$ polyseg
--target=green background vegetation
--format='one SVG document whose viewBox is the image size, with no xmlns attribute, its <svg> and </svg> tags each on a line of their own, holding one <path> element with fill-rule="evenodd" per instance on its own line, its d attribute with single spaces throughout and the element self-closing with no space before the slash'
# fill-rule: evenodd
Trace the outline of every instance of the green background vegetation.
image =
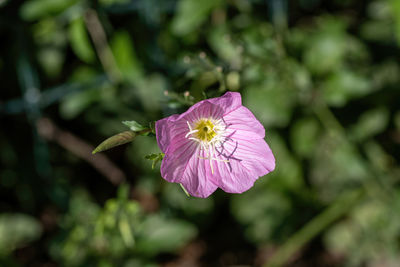
<svg viewBox="0 0 400 267">
<path fill-rule="evenodd" d="M 301 0 L 82 0 L 0 0 L 0 213 L 0 266 L 228 266 L 232 265 L 265 266 L 398 266 L 400 259 L 400 104 L 400 0 L 347 0 L 343 1 Z M 178 185 L 165 182 L 146 155 L 159 152 L 154 136 L 138 136 L 133 143 L 91 156 L 92 149 L 106 138 L 128 129 L 120 121 L 133 120 L 145 124 L 185 110 L 199 100 L 220 95 L 227 90 L 241 92 L 244 103 L 265 126 L 268 141 L 276 157 L 277 166 L 274 172 L 257 181 L 252 189 L 240 195 L 230 195 L 219 190 L 207 199 L 188 198 Z"/>
</svg>

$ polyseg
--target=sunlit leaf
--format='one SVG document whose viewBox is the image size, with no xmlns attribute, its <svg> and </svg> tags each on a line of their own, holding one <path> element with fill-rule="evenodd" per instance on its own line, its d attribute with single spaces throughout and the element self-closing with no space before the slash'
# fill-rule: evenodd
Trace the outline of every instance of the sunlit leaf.
<svg viewBox="0 0 400 267">
<path fill-rule="evenodd" d="M 189 33 L 193 31 L 199 27 L 205 21 L 212 10 L 216 7 L 220 5 L 221 1 L 219 0 L 204 0 L 200 1 L 194 0 L 180 0 L 178 3 L 177 12 L 172 22 L 172 31 L 177 35 L 184 35 Z"/>
<path fill-rule="evenodd" d="M 39 222 L 34 218 L 28 215 L 24 214 L 11 214 L 5 213 L 0 215 L 0 255 L 7 255 L 15 249 L 19 247 L 35 240 L 40 237 L 42 232 L 42 228 Z"/>
<path fill-rule="evenodd" d="M 87 63 L 92 63 L 95 58 L 95 54 L 92 46 L 89 40 L 84 21 L 82 17 L 78 17 L 70 23 L 69 30 L 68 35 L 69 33 L 69 39 L 72 48 L 76 55 L 83 61 Z"/>
<path fill-rule="evenodd" d="M 22 18 L 26 20 L 34 20 L 43 17 L 56 14 L 63 11 L 67 8 L 78 2 L 78 0 L 28 0 L 30 1 L 25 1 L 20 10 Z"/>
<path fill-rule="evenodd" d="M 94 102 L 98 100 L 101 96 L 101 88 L 89 88 L 81 92 L 70 94 L 64 97 L 61 102 L 59 108 L 61 115 L 64 119 L 72 119 L 80 114 L 86 109 Z"/>
<path fill-rule="evenodd" d="M 400 204 L 398 194 L 389 205 L 377 199 L 372 199 L 364 201 L 357 205 L 349 217 L 330 228 L 324 236 L 325 243 L 329 250 L 335 253 L 339 253 L 347 258 L 348 262 L 352 263 L 351 266 L 359 266 L 366 262 L 380 262 L 383 258 L 385 263 L 390 262 L 394 263 L 389 265 L 395 266 L 399 260 L 397 241 L 400 233 L 399 213 L 393 211 L 398 209 Z"/>
<path fill-rule="evenodd" d="M 64 57 L 65 55 L 59 49 L 47 48 L 46 48 L 39 51 L 38 52 L 38 59 L 46 73 L 51 77 L 56 77 L 61 72 L 62 68 L 62 64 L 63 64 L 65 59 Z"/>
<path fill-rule="evenodd" d="M 390 3 L 391 11 L 393 12 L 393 16 L 395 21 L 395 33 L 397 40 L 397 41 L 400 46 L 400 2 L 395 0 L 391 0 Z"/>
<path fill-rule="evenodd" d="M 323 95 L 328 104 L 338 107 L 344 106 L 349 100 L 363 96 L 371 92 L 372 88 L 367 77 L 351 71 L 344 69 L 335 73 L 328 78 L 324 81 L 322 87 Z"/>
<path fill-rule="evenodd" d="M 231 39 L 233 34 L 225 27 L 221 26 L 220 27 L 216 27 L 211 30 L 208 37 L 208 41 L 213 50 L 217 53 L 219 57 L 225 60 L 231 64 L 233 68 L 240 68 L 242 59 L 240 50 L 237 45 L 234 44 Z"/>
<path fill-rule="evenodd" d="M 291 130 L 291 142 L 293 149 L 294 147 L 295 152 L 304 157 L 307 157 L 311 155 L 317 143 L 318 139 L 319 126 L 317 120 L 310 118 L 304 118 L 297 121 L 293 126 Z"/>
<path fill-rule="evenodd" d="M 152 160 L 153 161 L 152 165 L 152 169 L 154 169 L 157 163 L 163 159 L 164 155 L 164 153 L 156 153 L 158 154 L 153 153 L 153 154 L 146 155 L 145 158 L 149 160 Z"/>
<path fill-rule="evenodd" d="M 368 111 L 361 115 L 357 123 L 351 130 L 353 137 L 360 141 L 380 133 L 385 129 L 389 121 L 389 113 L 387 109 L 382 107 L 382 108 L 373 109 Z"/>
<path fill-rule="evenodd" d="M 130 130 L 136 132 L 146 129 L 147 127 L 144 126 L 135 121 L 122 121 L 122 123 L 130 128 Z"/>
<path fill-rule="evenodd" d="M 284 126 L 288 123 L 291 116 L 294 98 L 294 95 L 290 93 L 291 88 L 287 87 L 278 80 L 278 77 L 271 77 L 263 83 L 258 83 L 247 87 L 243 94 L 243 104 L 248 107 L 265 126 Z"/>
<path fill-rule="evenodd" d="M 197 232 L 196 228 L 193 225 L 186 221 L 175 219 L 168 219 L 158 214 L 148 215 L 145 220 L 138 234 L 136 250 L 144 254 L 153 255 L 162 252 L 171 252 L 180 248 L 196 236 Z"/>
<path fill-rule="evenodd" d="M 322 201 L 330 201 L 334 199 L 343 192 L 361 184 L 371 176 L 367 169 L 366 163 L 362 159 L 355 148 L 345 142 L 336 136 L 325 134 L 318 140 L 315 151 L 312 155 L 312 160 L 310 174 L 309 178 L 311 182 L 316 189 Z"/>
<path fill-rule="evenodd" d="M 134 44 L 128 33 L 122 31 L 114 34 L 114 35 L 110 43 L 111 48 L 116 61 L 118 67 L 124 77 L 127 81 L 134 82 L 138 79 L 142 77 L 143 73 L 142 67 L 140 62 L 136 55 L 134 48 Z"/>
</svg>

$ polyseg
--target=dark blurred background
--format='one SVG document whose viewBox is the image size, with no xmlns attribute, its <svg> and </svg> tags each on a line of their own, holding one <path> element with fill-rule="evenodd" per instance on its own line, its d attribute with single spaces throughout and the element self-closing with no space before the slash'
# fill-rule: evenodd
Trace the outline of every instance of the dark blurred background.
<svg viewBox="0 0 400 267">
<path fill-rule="evenodd" d="M 26 0 L 0 0 L 0 266 L 124 266 L 360 266 L 375 267 L 400 266 L 400 170 L 399 166 L 400 146 L 400 0 L 292 0 Z M 128 129 L 120 121 L 133 120 L 145 124 L 185 110 L 195 102 L 205 98 L 219 96 L 228 90 L 241 92 L 244 103 L 265 126 L 268 141 L 277 159 L 276 171 L 257 181 L 252 189 L 240 195 L 227 194 L 219 190 L 206 200 L 187 197 L 178 184 L 169 184 L 161 178 L 158 164 L 153 171 L 146 155 L 159 152 L 154 136 L 139 136 L 131 143 L 92 156 L 91 152 L 103 139 Z"/>
</svg>

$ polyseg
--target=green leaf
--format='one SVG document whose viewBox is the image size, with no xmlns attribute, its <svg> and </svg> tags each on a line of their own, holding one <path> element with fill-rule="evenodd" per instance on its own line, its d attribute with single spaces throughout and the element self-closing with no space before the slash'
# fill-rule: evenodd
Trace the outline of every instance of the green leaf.
<svg viewBox="0 0 400 267">
<path fill-rule="evenodd" d="M 290 207 L 291 203 L 285 195 L 275 190 L 263 189 L 256 189 L 256 191 L 249 190 L 248 192 L 240 195 L 240 197 L 234 196 L 231 203 L 231 212 L 240 223 L 245 226 L 244 231 L 246 238 L 255 243 L 262 243 L 272 239 L 273 236 L 284 223 L 291 211 Z"/>
<path fill-rule="evenodd" d="M 320 17 L 318 20 L 318 31 L 309 36 L 310 42 L 307 42 L 308 46 L 303 55 L 303 59 L 305 64 L 313 74 L 322 75 L 341 68 L 348 48 L 349 40 L 348 36 L 346 34 L 346 23 L 339 19 L 328 17 Z"/>
<path fill-rule="evenodd" d="M 29 1 L 25 1 L 20 10 L 21 17 L 26 20 L 32 21 L 46 16 L 57 14 L 65 10 L 69 7 L 79 1 L 77 0 L 31 0 Z"/>
<path fill-rule="evenodd" d="M 197 230 L 195 226 L 183 220 L 171 219 L 164 218 L 158 214 L 148 215 L 143 223 L 138 236 L 136 246 L 138 253 L 141 253 L 149 255 L 154 255 L 161 252 L 173 252 L 182 247 L 197 235 Z"/>
<path fill-rule="evenodd" d="M 130 189 L 128 184 L 121 184 L 118 189 L 118 194 L 117 192 L 118 198 L 118 200 L 123 201 L 124 201 L 128 200 L 129 196 L 129 189 Z"/>
<path fill-rule="evenodd" d="M 319 127 L 318 123 L 315 119 L 311 118 L 304 118 L 297 120 L 294 124 L 291 129 L 291 144 L 297 154 L 303 157 L 310 157 L 315 148 L 318 140 L 319 134 Z"/>
<path fill-rule="evenodd" d="M 114 34 L 114 35 L 110 43 L 110 46 L 116 61 L 116 63 L 125 80 L 132 82 L 134 82 L 143 76 L 143 71 L 141 63 L 137 57 L 132 40 L 127 32 L 122 31 Z"/>
<path fill-rule="evenodd" d="M 142 125 L 135 121 L 123 121 L 122 123 L 130 128 L 131 131 L 138 132 L 143 130 L 147 128 L 146 127 Z"/>
<path fill-rule="evenodd" d="M 217 55 L 231 64 L 235 68 L 241 67 L 241 60 L 242 62 L 241 54 L 240 50 L 238 50 L 234 43 L 229 38 L 232 34 L 226 26 L 220 26 L 212 29 L 208 37 L 208 42 Z"/>
<path fill-rule="evenodd" d="M 152 169 L 154 169 L 157 163 L 162 160 L 165 154 L 163 153 L 155 153 L 147 155 L 144 157 L 149 160 L 153 160 L 152 167 Z"/>
<path fill-rule="evenodd" d="M 370 178 L 372 174 L 368 171 L 368 167 L 363 160 L 361 156 L 354 147 L 345 142 L 340 138 L 331 134 L 325 133 L 318 140 L 313 153 L 311 155 L 311 166 L 312 170 L 308 179 L 316 190 L 318 196 L 322 202 L 329 202 L 336 198 L 345 191 L 350 190 L 356 186 L 358 186 Z"/>
<path fill-rule="evenodd" d="M 194 31 L 201 26 L 201 25 L 207 18 L 211 12 L 214 8 L 220 5 L 221 1 L 219 0 L 204 0 L 200 1 L 196 0 L 182 0 L 178 2 L 177 13 L 173 20 L 172 25 L 172 31 L 177 35 L 184 35 L 190 33 Z"/>
<path fill-rule="evenodd" d="M 159 154 L 151 153 L 153 154 L 146 155 L 145 158 L 150 160 L 154 160 L 154 159 L 158 158 Z"/>
<path fill-rule="evenodd" d="M 292 90 L 289 86 L 282 81 L 277 80 L 280 77 L 272 77 L 262 83 L 255 83 L 254 85 L 250 85 L 243 93 L 243 102 L 245 106 L 249 107 L 259 120 L 266 126 L 285 126 L 289 123 L 292 113 L 292 109 L 295 99 L 293 95 Z"/>
<path fill-rule="evenodd" d="M 61 49 L 55 48 L 51 48 L 47 47 L 42 49 L 37 52 L 38 57 L 38 61 L 39 61 L 44 71 L 45 71 L 47 75 L 53 78 L 60 74 L 63 65 L 65 60 L 65 56 Z"/>
<path fill-rule="evenodd" d="M 122 214 L 118 224 L 122 239 L 127 247 L 133 247 L 135 243 L 135 241 L 127 216 L 124 214 Z"/>
<path fill-rule="evenodd" d="M 15 249 L 19 247 L 40 237 L 42 230 L 40 223 L 34 218 L 30 216 L 23 214 L 0 214 L 0 255 L 6 255 L 11 252 Z"/>
<path fill-rule="evenodd" d="M 227 73 L 226 80 L 227 88 L 231 91 L 238 91 L 240 87 L 240 75 L 238 72 L 234 71 Z"/>
<path fill-rule="evenodd" d="M 72 48 L 74 52 L 78 57 L 78 58 L 87 63 L 91 63 L 95 60 L 95 55 L 86 30 L 85 24 L 82 17 L 79 17 L 71 22 L 69 29 L 69 39 Z"/>
<path fill-rule="evenodd" d="M 61 102 L 59 108 L 61 115 L 64 119 L 72 119 L 74 118 L 83 112 L 93 103 L 99 100 L 102 94 L 101 89 L 97 88 L 89 88 L 83 91 L 70 94 L 64 97 Z"/>
<path fill-rule="evenodd" d="M 168 86 L 165 77 L 159 74 L 152 74 L 143 79 L 138 79 L 135 83 L 135 87 L 136 95 L 140 101 L 144 108 L 147 113 L 152 114 L 156 114 L 161 108 L 162 99 L 164 98 L 164 91 L 168 89 Z"/>
<path fill-rule="evenodd" d="M 390 116 L 389 112 L 386 108 L 383 107 L 374 109 L 367 111 L 361 115 L 357 123 L 351 130 L 352 135 L 358 140 L 361 141 L 378 134 L 385 130 L 389 122 L 389 116 Z"/>
<path fill-rule="evenodd" d="M 393 16 L 395 23 L 395 33 L 397 40 L 397 41 L 400 45 L 400 2 L 395 0 L 391 0 L 390 2 L 390 6 L 393 14 Z"/>
<path fill-rule="evenodd" d="M 125 4 L 130 2 L 130 0 L 99 0 L 100 5 L 104 6 L 105 7 L 106 7 L 119 4 Z"/>
<path fill-rule="evenodd" d="M 137 133 L 133 131 L 126 131 L 121 133 L 120 133 L 109 138 L 104 141 L 98 146 L 93 150 L 92 154 L 93 154 L 104 151 L 117 146 L 128 143 L 133 141 L 137 135 Z"/>
<path fill-rule="evenodd" d="M 371 86 L 369 79 L 365 76 L 349 70 L 343 69 L 329 76 L 323 83 L 321 87 L 323 94 L 324 98 L 329 105 L 337 107 L 341 107 L 345 105 L 349 100 L 361 97 L 366 95 L 374 89 Z"/>
</svg>

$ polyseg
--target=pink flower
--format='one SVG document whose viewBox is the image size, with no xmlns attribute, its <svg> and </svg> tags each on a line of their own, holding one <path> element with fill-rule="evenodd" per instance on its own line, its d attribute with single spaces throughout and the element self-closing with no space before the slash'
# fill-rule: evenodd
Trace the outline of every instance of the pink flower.
<svg viewBox="0 0 400 267">
<path fill-rule="evenodd" d="M 241 193 L 251 188 L 257 179 L 274 170 L 275 166 L 275 159 L 268 145 L 265 141 L 265 129 L 249 110 L 241 104 L 241 97 L 239 93 L 233 92 L 228 92 L 221 97 L 204 100 L 197 103 L 182 114 L 176 114 L 156 122 L 156 135 L 158 144 L 161 150 L 165 155 L 161 164 L 161 174 L 164 179 L 170 182 L 181 183 L 190 195 L 205 198 L 214 192 L 218 187 L 229 193 Z"/>
</svg>

